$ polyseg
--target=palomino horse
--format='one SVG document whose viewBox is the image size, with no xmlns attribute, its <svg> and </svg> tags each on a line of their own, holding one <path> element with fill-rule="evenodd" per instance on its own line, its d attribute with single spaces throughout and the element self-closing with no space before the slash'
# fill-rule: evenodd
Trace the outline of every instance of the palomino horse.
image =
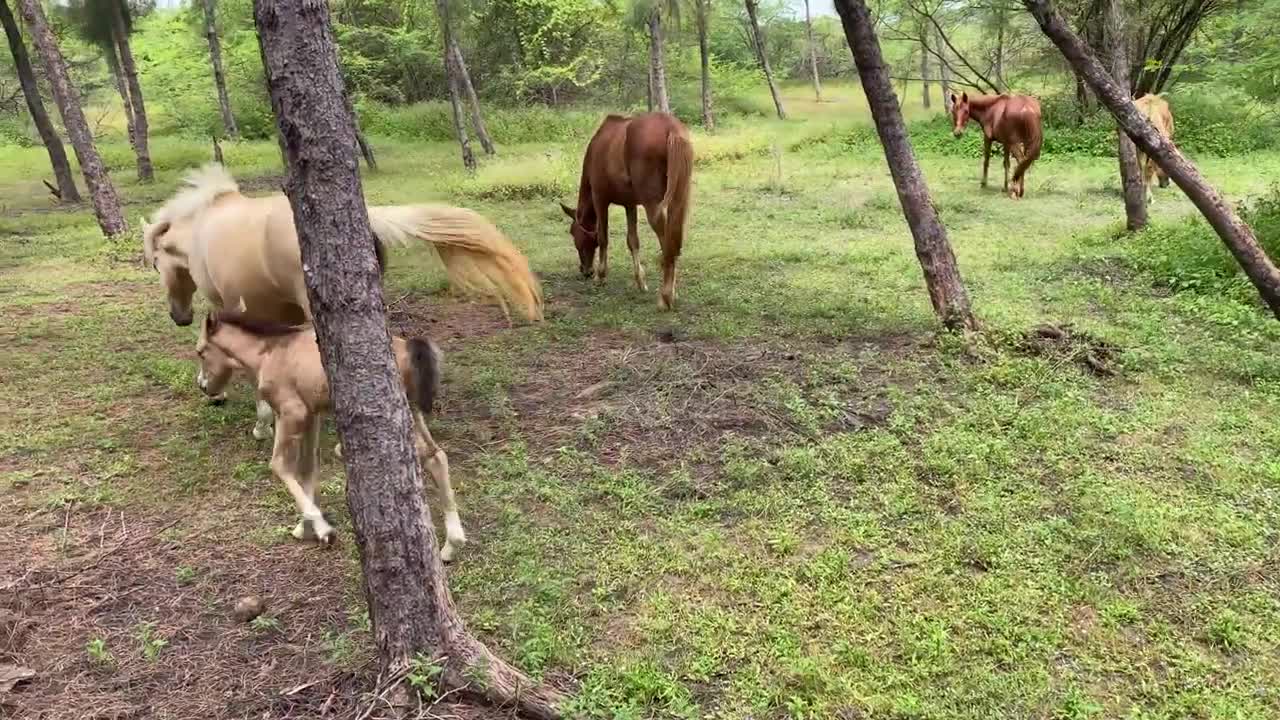
<svg viewBox="0 0 1280 720">
<path fill-rule="evenodd" d="M 984 139 L 982 187 L 987 187 L 991 142 L 998 142 L 1004 147 L 1004 190 L 1014 199 L 1022 198 L 1025 190 L 1025 174 L 1040 154 L 1043 138 L 1041 111 L 1038 100 L 1030 96 L 1006 94 L 970 97 L 964 92 L 959 98 L 951 94 L 954 136 L 961 136 L 969 119 L 974 119 L 981 125 Z M 1013 177 L 1013 184 L 1011 189 L 1009 173 L 1011 152 L 1018 161 Z"/>
<path fill-rule="evenodd" d="M 289 200 L 282 194 L 255 198 L 242 195 L 234 178 L 219 164 L 209 164 L 187 175 L 185 187 L 156 212 L 151 223 L 143 222 L 143 256 L 158 272 L 168 296 L 170 317 L 180 326 L 191 324 L 193 295 L 198 290 L 217 308 L 236 309 L 255 320 L 292 324 L 309 321 L 310 313 L 295 225 Z M 452 288 L 497 299 L 507 313 L 509 304 L 532 320 L 541 320 L 543 303 L 539 282 L 529 269 L 528 261 L 491 222 L 471 210 L 438 205 L 370 206 L 368 212 L 381 266 L 385 261 L 385 243 L 409 244 L 413 240 L 428 241 L 441 257 Z M 272 421 L 269 407 L 260 401 L 254 435 L 262 440 L 269 435 Z"/>
<path fill-rule="evenodd" d="M 329 544 L 335 533 L 314 500 L 319 476 L 318 438 L 322 415 L 330 411 L 330 391 L 313 328 L 252 321 L 240 313 L 214 312 L 206 318 L 197 347 L 203 376 L 213 379 L 202 389 L 212 397 L 220 393 L 235 369 L 248 371 L 256 381 L 258 398 L 269 405 L 275 413 L 275 438 L 270 467 L 294 498 L 303 518 L 292 532 L 297 539 L 315 539 Z M 410 403 L 414 422 L 416 450 L 422 463 L 434 477 L 445 514 L 446 541 L 440 557 L 449 562 L 466 541 L 450 480 L 447 454 L 432 439 L 427 423 L 440 384 L 442 355 L 430 339 L 405 339 L 392 336 L 395 360 Z"/>
<path fill-rule="evenodd" d="M 583 276 L 590 277 L 597 247 L 599 251 L 599 262 L 595 269 L 597 280 L 602 282 L 608 274 L 608 207 L 619 204 L 625 209 L 627 221 L 627 242 L 632 260 L 636 287 L 647 290 L 639 254 L 636 206 L 643 205 L 649 223 L 659 240 L 662 252 L 663 282 L 659 298 L 659 308 L 670 309 L 675 305 L 676 261 L 681 252 L 690 199 L 693 151 L 688 130 L 673 114 L 649 113 L 630 117 L 608 115 L 589 143 L 584 158 L 576 211 L 562 204 L 561 209 L 572 220 L 570 232 L 576 247 Z"/>
<path fill-rule="evenodd" d="M 1168 140 L 1172 141 L 1174 130 L 1174 121 L 1167 101 L 1160 96 L 1147 93 L 1135 101 L 1135 105 L 1142 114 L 1154 125 L 1158 132 Z M 1151 159 L 1138 150 L 1137 155 L 1139 167 L 1142 169 L 1147 203 L 1152 202 L 1153 198 L 1151 187 L 1153 175 L 1158 176 L 1159 187 L 1168 187 L 1169 179 L 1162 169 Z"/>
</svg>

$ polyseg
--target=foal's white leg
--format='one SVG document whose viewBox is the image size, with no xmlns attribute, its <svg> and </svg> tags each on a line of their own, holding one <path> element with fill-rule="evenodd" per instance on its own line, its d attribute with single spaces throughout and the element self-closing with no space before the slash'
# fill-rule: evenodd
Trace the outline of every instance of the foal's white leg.
<svg viewBox="0 0 1280 720">
<path fill-rule="evenodd" d="M 275 420 L 273 411 L 269 403 L 262 398 L 258 398 L 256 404 L 256 411 L 257 421 L 253 429 L 253 436 L 259 440 L 264 440 L 272 437 L 272 430 Z"/>
<path fill-rule="evenodd" d="M 434 441 L 422 415 L 414 410 L 415 425 L 418 431 L 417 445 L 418 451 L 437 486 L 438 495 L 444 511 L 446 541 L 441 553 L 442 562 L 451 562 L 455 557 L 457 552 L 466 542 L 466 536 L 459 516 L 455 497 L 451 482 L 447 455 Z"/>
<path fill-rule="evenodd" d="M 274 449 L 270 468 L 279 477 L 295 500 L 302 519 L 293 531 L 293 536 L 300 540 L 312 537 L 326 543 L 332 540 L 333 530 L 323 516 L 311 495 L 299 484 L 300 457 L 307 444 L 306 435 L 308 430 L 305 410 L 292 413 L 282 407 L 282 412 L 276 421 Z"/>
</svg>

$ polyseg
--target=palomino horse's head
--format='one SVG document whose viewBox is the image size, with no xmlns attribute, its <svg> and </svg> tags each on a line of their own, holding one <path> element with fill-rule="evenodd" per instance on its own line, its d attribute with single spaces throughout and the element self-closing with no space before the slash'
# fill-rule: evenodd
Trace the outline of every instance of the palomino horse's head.
<svg viewBox="0 0 1280 720">
<path fill-rule="evenodd" d="M 169 301 L 169 314 L 174 323 L 180 326 L 189 326 L 193 321 L 192 302 L 196 287 L 189 271 L 188 258 L 184 248 L 174 241 L 172 224 L 168 222 L 148 223 L 144 217 L 142 222 L 143 232 L 144 258 L 160 275 L 161 282 L 167 293 Z"/>
<path fill-rule="evenodd" d="M 225 389 L 235 370 L 241 369 L 241 365 L 210 340 L 218 331 L 220 323 L 215 313 L 210 313 L 205 319 L 197 344 L 196 350 L 200 363 L 200 368 L 196 380 L 199 387 L 208 397 L 218 399 L 223 397 Z"/>
<path fill-rule="evenodd" d="M 561 203 L 560 208 L 571 220 L 570 233 L 579 256 L 580 270 L 584 278 L 590 278 L 593 273 L 594 257 L 598 244 L 598 235 L 596 230 L 586 228 L 583 224 L 575 211 Z"/>
<path fill-rule="evenodd" d="M 952 107 L 951 112 L 953 123 L 953 133 L 955 137 L 960 137 L 963 133 L 966 125 L 970 117 L 971 111 L 969 100 L 967 92 L 961 94 L 959 98 L 953 93 L 950 98 Z"/>
</svg>

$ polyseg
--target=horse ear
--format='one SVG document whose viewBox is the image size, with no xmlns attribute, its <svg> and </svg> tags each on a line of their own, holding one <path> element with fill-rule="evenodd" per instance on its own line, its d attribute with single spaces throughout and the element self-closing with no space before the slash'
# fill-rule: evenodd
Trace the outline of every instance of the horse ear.
<svg viewBox="0 0 1280 720">
<path fill-rule="evenodd" d="M 560 206 L 565 215 L 571 219 L 576 221 L 576 212 L 564 204 L 560 202 Z"/>
<path fill-rule="evenodd" d="M 967 103 L 969 100 L 967 94 L 967 92 L 962 92 L 961 99 L 961 101 Z"/>
<path fill-rule="evenodd" d="M 951 103 L 953 106 L 957 103 L 958 99 L 956 95 L 953 92 L 950 96 Z"/>
</svg>

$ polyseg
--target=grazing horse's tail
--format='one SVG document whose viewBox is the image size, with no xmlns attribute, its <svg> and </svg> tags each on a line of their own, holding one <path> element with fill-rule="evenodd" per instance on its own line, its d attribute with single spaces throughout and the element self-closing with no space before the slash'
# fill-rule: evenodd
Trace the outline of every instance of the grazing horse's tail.
<svg viewBox="0 0 1280 720">
<path fill-rule="evenodd" d="M 441 382 L 441 372 L 442 354 L 438 347 L 429 339 L 414 338 L 407 340 L 407 345 L 415 391 L 412 395 L 411 400 L 423 414 L 428 416 L 431 414 L 435 398 L 438 394 Z"/>
<path fill-rule="evenodd" d="M 1034 122 L 1029 124 L 1027 136 L 1023 143 L 1023 156 L 1014 170 L 1013 180 L 1021 190 L 1025 190 L 1023 183 L 1025 174 L 1030 167 L 1040 156 L 1043 142 L 1043 129 L 1040 117 L 1037 113 Z"/>
<path fill-rule="evenodd" d="M 534 322 L 543 318 L 543 300 L 539 281 L 531 271 L 526 257 L 486 218 L 469 209 L 440 205 L 412 205 L 408 206 L 372 206 L 368 208 L 371 227 L 378 241 L 406 246 L 414 239 L 427 241 L 434 247 L 443 262 L 452 287 L 459 291 L 495 298 L 509 315 L 509 304 Z"/>
<path fill-rule="evenodd" d="M 658 210 L 658 216 L 664 224 L 666 237 L 662 238 L 664 258 L 668 257 L 674 260 L 680 253 L 690 200 L 691 177 L 694 158 L 692 145 L 687 131 L 682 127 L 671 130 L 667 140 L 667 167 L 666 190 Z"/>
</svg>

